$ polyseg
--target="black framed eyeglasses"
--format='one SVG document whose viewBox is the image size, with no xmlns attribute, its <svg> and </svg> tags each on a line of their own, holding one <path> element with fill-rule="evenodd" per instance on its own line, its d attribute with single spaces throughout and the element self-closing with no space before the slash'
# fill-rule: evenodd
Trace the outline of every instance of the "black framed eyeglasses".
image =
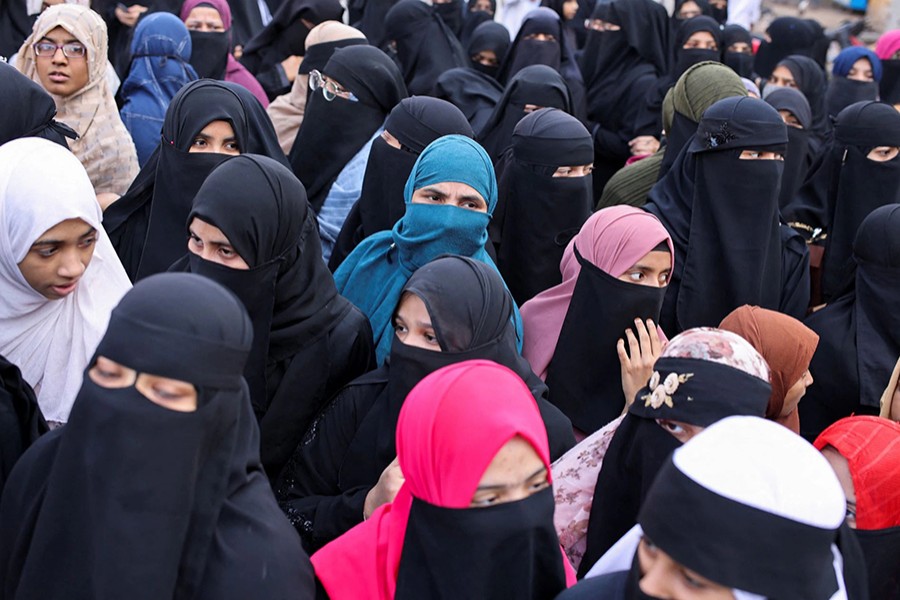
<svg viewBox="0 0 900 600">
<path fill-rule="evenodd" d="M 70 58 L 83 58 L 87 55 L 87 50 L 85 46 L 79 42 L 71 42 L 63 44 L 58 44 L 47 41 L 41 41 L 33 44 L 33 48 L 35 55 L 43 57 L 51 57 L 55 55 L 57 50 L 61 49 L 65 57 Z"/>
</svg>

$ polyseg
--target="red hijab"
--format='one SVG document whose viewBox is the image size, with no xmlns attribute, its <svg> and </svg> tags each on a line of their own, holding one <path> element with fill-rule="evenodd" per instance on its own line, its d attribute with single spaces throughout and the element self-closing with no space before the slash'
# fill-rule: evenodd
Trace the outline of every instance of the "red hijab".
<svg viewBox="0 0 900 600">
<path fill-rule="evenodd" d="M 497 452 L 516 435 L 530 443 L 549 471 L 550 463 L 546 431 L 535 401 L 528 388 L 516 374 L 507 368 L 486 360 L 473 360 L 444 367 L 426 377 L 409 393 L 399 416 L 396 437 L 399 464 L 406 480 L 393 503 L 377 509 L 369 520 L 357 526 L 313 555 L 312 560 L 317 576 L 331 599 L 359 598 L 391 600 L 394 596 L 397 574 L 413 497 L 437 506 L 448 508 L 468 508 L 483 474 Z M 574 572 L 560 550 L 569 586 L 574 583 Z"/>
</svg>

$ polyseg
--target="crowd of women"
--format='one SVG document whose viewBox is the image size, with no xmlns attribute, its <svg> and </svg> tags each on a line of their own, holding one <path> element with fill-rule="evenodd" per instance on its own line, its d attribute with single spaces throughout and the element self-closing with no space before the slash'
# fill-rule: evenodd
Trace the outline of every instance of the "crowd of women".
<svg viewBox="0 0 900 600">
<path fill-rule="evenodd" d="M 895 600 L 900 594 L 900 29 L 836 54 L 816 21 L 782 16 L 756 37 L 731 19 L 725 0 L 679 0 L 669 9 L 651 0 L 352 0 L 160 0 L 130 5 L 101 0 L 0 0 L 0 256 L 0 599 L 452 599 Z"/>
</svg>

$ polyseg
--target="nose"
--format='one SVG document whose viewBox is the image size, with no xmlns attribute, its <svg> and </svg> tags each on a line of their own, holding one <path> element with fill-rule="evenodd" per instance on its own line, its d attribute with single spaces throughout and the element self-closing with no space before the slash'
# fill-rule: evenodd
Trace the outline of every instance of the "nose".
<svg viewBox="0 0 900 600">
<path fill-rule="evenodd" d="M 52 57 L 52 62 L 55 64 L 63 64 L 67 63 L 67 58 L 63 52 L 62 47 L 57 47 Z"/>
<path fill-rule="evenodd" d="M 73 250 L 68 252 L 64 252 L 61 257 L 61 260 L 58 271 L 58 276 L 68 279 L 74 279 L 80 277 L 84 272 L 87 266 L 82 262 L 80 253 Z"/>
</svg>

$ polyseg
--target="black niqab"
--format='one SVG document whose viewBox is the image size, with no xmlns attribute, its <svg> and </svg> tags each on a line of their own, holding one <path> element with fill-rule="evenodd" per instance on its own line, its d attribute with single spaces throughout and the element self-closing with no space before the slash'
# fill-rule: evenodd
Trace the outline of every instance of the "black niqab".
<svg viewBox="0 0 900 600">
<path fill-rule="evenodd" d="M 489 233 L 497 251 L 497 266 L 518 305 L 562 281 L 559 266 L 565 247 L 591 214 L 592 200 L 591 177 L 553 177 L 558 167 L 589 165 L 593 159 L 593 145 L 591 135 L 578 120 L 558 109 L 545 108 L 527 115 L 517 124 L 512 137 L 512 145 L 502 156 L 497 166 L 498 200 L 489 228 Z"/>
<path fill-rule="evenodd" d="M 453 33 L 435 12 L 433 7 L 418 0 L 400 0 L 386 15 L 384 23 L 386 40 L 395 42 L 397 55 L 404 79 L 411 95 L 432 95 L 436 81 L 441 74 L 450 69 L 467 66 L 469 62 L 459 42 Z"/>
<path fill-rule="evenodd" d="M 761 100 L 747 97 L 733 97 L 717 102 L 705 112 L 693 141 L 681 152 L 673 166 L 651 191 L 646 209 L 657 216 L 671 235 L 676 254 L 675 267 L 667 291 L 660 322 L 663 329 L 671 334 L 696 326 L 716 326 L 732 310 L 746 303 L 779 311 L 782 298 L 782 256 L 778 201 L 783 164 L 774 160 L 739 160 L 743 149 L 784 152 L 787 142 L 786 127 L 777 111 Z"/>
<path fill-rule="evenodd" d="M 558 71 L 571 86 L 573 82 L 582 82 L 581 73 L 576 63 L 573 50 L 566 41 L 563 23 L 558 15 L 549 8 L 543 7 L 531 11 L 524 20 L 500 68 L 497 79 L 503 83 L 508 82 L 525 67 L 538 64 L 546 65 Z M 552 35 L 555 41 L 542 41 L 535 39 L 526 39 L 530 36 L 539 34 Z"/>
<path fill-rule="evenodd" d="M 470 60 L 470 67 L 482 73 L 496 78 L 500 67 L 508 53 L 510 46 L 509 32 L 502 24 L 491 21 L 487 21 L 479 25 L 474 31 L 468 41 L 466 49 Z M 494 53 L 498 62 L 497 66 L 485 66 L 471 58 L 484 51 L 490 51 Z"/>
<path fill-rule="evenodd" d="M 729 24 L 722 29 L 721 38 L 722 41 L 721 46 L 723 63 L 730 67 L 741 77 L 749 79 L 754 79 L 754 56 L 752 53 L 752 45 L 753 39 L 749 31 L 737 24 Z M 751 52 L 742 53 L 729 51 L 729 47 L 737 43 L 744 43 L 750 46 Z"/>
<path fill-rule="evenodd" d="M 878 100 L 879 86 L 878 82 L 872 81 L 859 81 L 836 75 L 829 81 L 825 97 L 826 108 L 828 117 L 835 117 L 845 108 L 857 102 L 874 101 Z"/>
<path fill-rule="evenodd" d="M 192 46 L 190 63 L 201 79 L 205 78 L 219 80 L 224 80 L 231 44 L 230 32 L 220 31 L 189 31 Z"/>
<path fill-rule="evenodd" d="M 30 385 L 24 380 L 19 368 L 0 354 L 0 495 L 15 464 L 25 451 L 42 435 L 49 431 L 47 424 L 43 417 L 34 392 Z"/>
<path fill-rule="evenodd" d="M 456 36 L 458 40 L 461 38 L 463 23 L 463 0 L 448 0 L 450 1 L 439 3 L 432 3 L 435 12 L 449 29 Z"/>
<path fill-rule="evenodd" d="M 809 129 L 812 124 L 812 113 L 806 98 L 799 90 L 792 88 L 780 88 L 766 96 L 766 102 L 779 111 L 788 111 L 797 119 L 801 127 L 787 126 L 788 140 L 788 145 L 784 160 L 784 169 L 779 197 L 779 206 L 782 211 L 791 203 L 806 178 L 814 157 L 810 149 L 810 133 Z"/>
<path fill-rule="evenodd" d="M 469 0 L 467 4 L 461 32 L 459 36 L 459 40 L 464 47 L 468 45 L 475 30 L 482 24 L 489 22 L 493 22 L 496 9 L 496 0 L 491 0 L 491 11 L 475 10 L 475 1 Z M 509 42 L 509 37 L 507 34 L 507 42 Z"/>
<path fill-rule="evenodd" d="M 160 145 L 142 169 L 124 196 L 110 206 L 104 213 L 104 226 L 129 277 L 134 281 L 151 274 L 164 271 L 184 254 L 187 241 L 184 226 L 195 194 L 212 168 L 227 158 L 225 154 L 191 153 L 189 149 L 198 133 L 212 121 L 223 120 L 231 123 L 240 151 L 268 156 L 286 164 L 286 159 L 278 144 L 274 129 L 263 108 L 248 90 L 236 84 L 210 80 L 198 80 L 183 87 L 169 105 L 163 125 Z"/>
<path fill-rule="evenodd" d="M 900 59 L 889 58 L 891 59 L 881 59 L 882 69 L 882 76 L 879 85 L 879 99 L 883 102 L 894 105 L 900 104 Z"/>
<path fill-rule="evenodd" d="M 313 92 L 306 107 L 306 114 L 290 153 L 290 161 L 295 174 L 305 186 L 310 204 L 316 212 L 320 210 L 335 180 L 346 165 L 372 137 L 382 125 L 387 115 L 399 101 L 408 95 L 397 66 L 385 53 L 371 46 L 357 45 L 335 50 L 322 72 L 355 95 L 357 102 L 337 96 L 328 102 L 321 91 Z"/>
<path fill-rule="evenodd" d="M 195 412 L 175 412 L 151 402 L 133 387 L 115 389 L 102 387 L 86 376 L 66 427 L 42 438 L 23 459 L 6 488 L 0 513 L 0 566 L 8 596 L 39 598 L 83 597 L 174 598 L 207 598 L 286 597 L 314 589 L 310 563 L 274 501 L 258 459 L 258 433 L 241 373 L 253 335 L 248 318 L 238 299 L 214 282 L 189 274 L 160 274 L 136 285 L 115 308 L 96 353 L 137 371 L 190 382 L 198 392 Z"/>
<path fill-rule="evenodd" d="M 826 89 L 826 78 L 823 69 L 812 59 L 806 56 L 792 55 L 782 60 L 777 64 L 787 68 L 793 76 L 798 88 L 805 96 L 812 112 L 812 125 L 808 128 L 817 140 L 816 149 L 823 140 L 829 127 L 828 116 L 825 99 Z"/>
<path fill-rule="evenodd" d="M 768 79 L 777 65 L 786 57 L 797 54 L 813 58 L 814 47 L 819 37 L 815 28 L 811 26 L 809 21 L 795 17 L 786 16 L 777 18 L 770 24 L 766 31 L 771 41 L 764 40 L 758 49 L 755 57 L 754 68 L 761 77 Z"/>
<path fill-rule="evenodd" d="M 435 89 L 435 96 L 449 102 L 461 110 L 475 132 L 481 131 L 492 115 L 493 111 L 503 94 L 503 88 L 493 77 L 469 68 L 454 68 L 444 73 L 438 78 Z"/>
<path fill-rule="evenodd" d="M 478 133 L 478 140 L 495 162 L 511 143 L 514 129 L 519 121 L 526 115 L 525 106 L 529 104 L 544 108 L 556 108 L 572 114 L 572 102 L 567 84 L 557 71 L 545 65 L 533 65 L 524 68 L 511 79 L 486 125 Z"/>
<path fill-rule="evenodd" d="M 4 110 L 0 116 L 0 145 L 12 140 L 25 137 L 38 137 L 47 139 L 68 148 L 67 138 L 75 140 L 78 136 L 75 131 L 66 125 L 54 120 L 57 110 L 54 100 L 41 86 L 24 75 L 7 63 L 0 62 L 0 95 L 7 107 L 17 107 L 17 110 Z"/>
</svg>

